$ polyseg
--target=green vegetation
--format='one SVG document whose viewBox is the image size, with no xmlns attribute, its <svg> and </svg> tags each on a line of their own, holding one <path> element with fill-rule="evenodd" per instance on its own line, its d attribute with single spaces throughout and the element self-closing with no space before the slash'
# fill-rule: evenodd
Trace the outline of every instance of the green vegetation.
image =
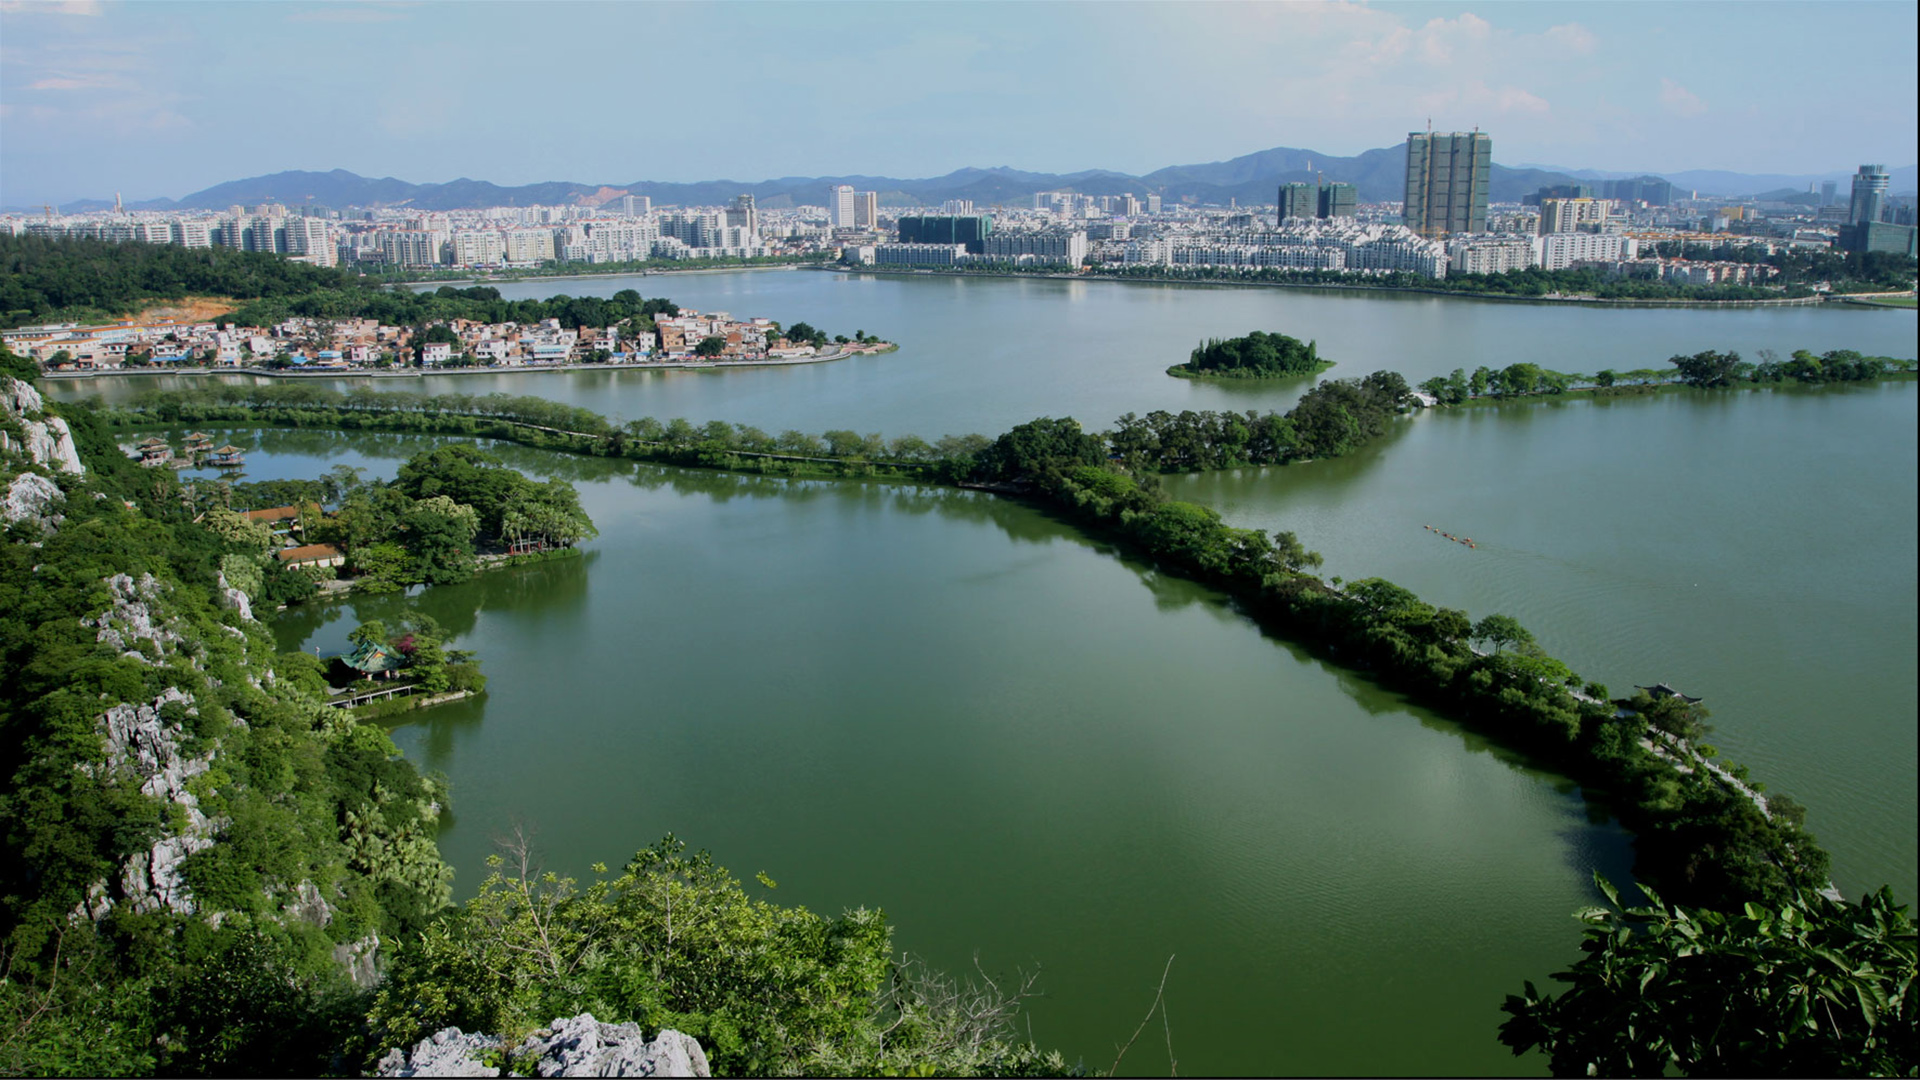
<svg viewBox="0 0 1920 1080">
<path fill-rule="evenodd" d="M 173 245 L 0 235 L 0 326 L 11 327 L 46 321 L 101 321 L 129 314 L 154 301 L 180 300 L 190 296 L 212 296 L 252 300 L 301 296 L 323 290 L 370 289 L 345 270 L 317 267 L 273 255 L 215 248 L 190 249 Z"/>
<path fill-rule="evenodd" d="M 409 1045 L 448 1024 L 516 1039 L 553 1018 L 591 1011 L 595 1017 L 635 1021 L 650 1031 L 669 1026 L 699 1038 L 717 1075 L 1063 1075 L 1071 1071 L 1059 1055 L 1043 1053 L 1014 1034 L 1013 1022 L 1026 988 L 1007 996 L 990 987 L 964 987 L 891 957 L 891 931 L 882 912 L 862 908 L 831 918 L 751 897 L 727 871 L 670 836 L 636 854 L 617 877 L 600 865 L 584 889 L 574 879 L 540 873 L 524 836 L 508 841 L 478 895 L 425 934 L 404 941 L 370 1012 L 378 1046 Z"/>
<path fill-rule="evenodd" d="M 1914 989 L 1916 958 L 1914 926 L 1885 887 L 1854 905 L 1805 894 L 1778 904 L 1747 903 L 1734 912 L 1695 910 L 1666 903 L 1649 890 L 1647 906 L 1623 909 L 1617 890 L 1595 875 L 1609 905 L 1577 914 L 1587 925 L 1581 961 L 1554 978 L 1572 985 L 1558 997 L 1540 994 L 1529 981 L 1524 996 L 1508 996 L 1500 1038 L 1518 1055 L 1537 1048 L 1548 1055 L 1555 1076 L 1912 1076 L 1920 1060 Z"/>
<path fill-rule="evenodd" d="M 225 318 L 240 325 L 271 326 L 295 317 L 322 319 L 373 319 L 384 325 L 427 327 L 431 323 L 463 319 L 489 323 L 512 322 L 531 324 L 557 318 L 563 326 L 620 327 L 632 333 L 652 333 L 655 314 L 678 315 L 680 308 L 667 299 L 645 299 L 635 290 L 622 290 L 608 298 L 556 295 L 545 300 L 505 300 L 496 288 L 481 286 L 462 288 L 443 286 L 431 292 L 380 288 L 355 282 L 341 287 L 311 290 L 297 295 L 275 295 L 242 306 Z"/>
<path fill-rule="evenodd" d="M 164 471 L 142 469 L 121 453 L 97 412 L 66 408 L 88 474 L 51 475 L 8 451 L 7 475 L 36 470 L 62 488 L 64 521 L 53 531 L 15 524 L 0 549 L 0 742 L 6 767 L 0 815 L 0 1073 L 321 1075 L 356 1072 L 442 1016 L 511 1033 L 551 1019 L 548 1007 L 695 1031 L 724 1069 L 754 1072 L 1063 1074 L 1071 1069 L 1016 1035 L 1013 1022 L 1025 993 L 968 987 L 893 956 L 885 918 L 865 909 L 830 919 L 748 897 L 727 873 L 671 840 L 641 853 L 621 877 L 576 891 L 571 881 L 529 872 L 525 856 L 462 909 L 449 906 L 451 874 L 433 840 L 449 797 L 443 780 L 421 776 L 380 728 L 327 705 L 327 669 L 315 656 L 276 653 L 268 629 L 220 602 L 222 574 L 250 585 L 265 530 Z M 349 469 L 319 479 L 234 486 L 230 495 L 244 502 L 344 501 L 342 529 L 414 528 L 423 502 L 477 525 L 481 535 L 561 535 L 538 515 L 544 488 L 464 445 L 416 456 L 391 485 L 362 485 Z M 420 614 L 355 632 L 406 657 L 402 672 L 429 690 L 480 689 L 478 668 Z"/>
<path fill-rule="evenodd" d="M 1210 339 L 1195 349 L 1187 363 L 1168 368 L 1168 373 L 1180 377 L 1206 377 L 1252 379 L 1288 378 L 1315 374 L 1332 366 L 1332 362 L 1319 360 L 1315 342 L 1304 343 L 1285 335 L 1255 331 L 1246 336 L 1232 339 Z"/>
<path fill-rule="evenodd" d="M 0 669 L 8 673 L 0 720 L 6 775 L 0 808 L 0 946 L 8 974 L 0 986 L 0 1070 L 21 1074 L 276 1073 L 326 1070 L 340 1047 L 354 1045 L 363 1007 L 334 954 L 422 930 L 447 901 L 450 872 L 434 847 L 434 822 L 446 800 L 443 785 L 419 775 L 378 728 L 358 726 L 315 694 L 311 657 L 277 656 L 268 630 L 218 602 L 221 567 L 255 556 L 252 545 L 196 523 L 175 477 L 134 466 L 92 416 L 68 414 L 89 474 L 54 478 L 65 493 L 62 525 L 43 536 L 14 531 L 0 551 Z M 152 723 L 136 754 L 130 735 L 108 740 L 101 715 Z M 185 858 L 165 873 L 156 852 Z M 10 476 L 29 467 L 14 457 L 5 463 Z"/>
</svg>

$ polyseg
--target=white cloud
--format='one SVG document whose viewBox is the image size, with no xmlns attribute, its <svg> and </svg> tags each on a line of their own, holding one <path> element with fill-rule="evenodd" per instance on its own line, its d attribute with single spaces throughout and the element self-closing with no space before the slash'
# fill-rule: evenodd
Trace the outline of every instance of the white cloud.
<svg viewBox="0 0 1920 1080">
<path fill-rule="evenodd" d="M 1695 116 L 1707 111 L 1708 106 L 1696 95 L 1685 87 L 1671 79 L 1663 77 L 1661 81 L 1660 100 L 1667 110 L 1677 116 L 1686 117 Z"/>
<path fill-rule="evenodd" d="M 102 6 L 97 0 L 0 0 L 0 13 L 9 15 L 30 14 L 84 16 L 98 16 L 104 13 Z"/>
<path fill-rule="evenodd" d="M 28 90 L 57 91 L 71 91 L 122 88 L 126 87 L 126 81 L 116 76 L 95 73 L 78 75 L 54 75 L 39 79 L 26 85 Z"/>
<path fill-rule="evenodd" d="M 1577 54 L 1584 55 L 1593 53 L 1598 47 L 1598 38 L 1588 29 L 1577 23 L 1567 23 L 1550 28 L 1541 36 Z"/>
</svg>

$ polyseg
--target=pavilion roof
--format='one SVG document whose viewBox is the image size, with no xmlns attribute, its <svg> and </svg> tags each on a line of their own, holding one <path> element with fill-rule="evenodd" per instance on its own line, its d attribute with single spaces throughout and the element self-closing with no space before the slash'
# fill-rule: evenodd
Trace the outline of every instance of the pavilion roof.
<svg viewBox="0 0 1920 1080">
<path fill-rule="evenodd" d="M 364 673 L 372 674 L 398 670 L 407 666 L 407 659 L 387 646 L 370 641 L 361 643 L 351 652 L 341 658 L 348 666 Z"/>
</svg>

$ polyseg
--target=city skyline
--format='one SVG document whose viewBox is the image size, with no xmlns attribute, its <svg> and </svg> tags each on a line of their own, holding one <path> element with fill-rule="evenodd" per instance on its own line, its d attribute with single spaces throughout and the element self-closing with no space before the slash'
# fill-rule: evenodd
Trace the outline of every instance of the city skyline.
<svg viewBox="0 0 1920 1080">
<path fill-rule="evenodd" d="M 934 176 L 969 165 L 1057 172 L 1103 169 L 1139 174 L 1180 161 L 1213 161 L 1258 146 L 1298 146 L 1346 156 L 1392 144 L 1413 128 L 1498 130 L 1505 161 L 1626 172 L 1713 170 L 1821 175 L 1868 160 L 1899 167 L 1915 160 L 1915 21 L 1913 5 L 1427 5 L 1326 3 L 1209 5 L 609 5 L 10 3 L 0 4 L 0 204 L 59 202 L 123 191 L 130 201 L 182 195 L 230 179 L 290 169 L 346 170 L 434 183 L 468 175 L 507 185 L 559 179 L 692 181 L 798 175 Z M 1813 61 L 1771 60 L 1788 38 L 1796 56 L 1849 56 L 1846 80 Z M 703 50 L 673 50 L 672 41 L 732 41 L 721 78 Z"/>
</svg>

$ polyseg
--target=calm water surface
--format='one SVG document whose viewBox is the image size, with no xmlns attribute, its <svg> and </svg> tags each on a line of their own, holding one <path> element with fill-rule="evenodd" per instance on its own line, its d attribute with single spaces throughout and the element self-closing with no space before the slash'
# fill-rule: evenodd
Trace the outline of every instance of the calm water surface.
<svg viewBox="0 0 1920 1080">
<path fill-rule="evenodd" d="M 763 869 L 780 882 L 775 898 L 829 912 L 860 904 L 883 906 L 899 928 L 897 944 L 949 969 L 1041 967 L 1047 997 L 1035 1007 L 1033 1036 L 1103 1069 L 1146 1009 L 1168 955 L 1175 1056 L 1186 1073 L 1508 1073 L 1528 1069 L 1495 1042 L 1501 996 L 1577 955 L 1572 909 L 1590 901 L 1590 871 L 1625 876 L 1627 843 L 1563 782 L 1497 753 L 1430 714 L 1264 636 L 1212 593 L 1120 558 L 1033 510 L 987 497 L 936 490 L 742 479 L 505 450 L 516 467 L 575 480 L 602 533 L 584 558 L 506 572 L 422 594 L 417 602 L 485 657 L 490 693 L 395 730 L 411 758 L 452 778 L 455 810 L 441 843 L 470 891 L 493 839 L 521 821 L 536 829 L 552 865 L 577 872 L 673 830 L 745 876 Z M 423 441 L 265 433 L 250 456 L 253 477 L 309 475 L 342 462 L 386 476 Z M 283 648 L 339 650 L 358 621 L 392 615 L 396 601 L 371 599 L 287 613 L 276 624 Z M 1167 1049 L 1142 1038 L 1127 1068 L 1163 1075 Z"/>
<path fill-rule="evenodd" d="M 893 435 L 995 434 L 1037 416 L 1071 415 L 1097 430 L 1124 413 L 1168 409 L 1285 409 L 1311 381 L 1251 386 L 1174 379 L 1163 373 L 1206 337 L 1231 337 L 1262 328 L 1318 340 L 1321 355 L 1338 363 L 1325 377 L 1357 377 L 1385 367 L 1416 381 L 1457 368 L 1531 361 L 1564 371 L 1661 367 L 1671 354 L 1715 348 L 1794 350 L 1846 348 L 1910 358 L 1916 352 L 1914 312 L 1833 307 L 1724 310 L 1667 308 L 1603 309 L 1407 295 L 1019 279 L 859 276 L 815 270 L 527 281 L 500 287 L 509 298 L 611 294 L 628 287 L 694 308 L 807 322 L 835 334 L 864 330 L 901 344 L 899 352 L 814 365 L 740 370 L 477 373 L 396 380 L 319 380 L 339 386 L 370 385 L 395 391 L 535 394 L 630 419 L 646 416 L 748 423 L 771 431 L 849 429 Z M 59 395 L 93 391 L 114 397 L 179 377 L 155 376 L 58 384 Z"/>
<path fill-rule="evenodd" d="M 1565 786 L 1498 758 L 1434 718 L 1264 637 L 1206 592 L 1114 557 L 1029 509 L 953 492 L 740 480 L 510 451 L 521 468 L 575 477 L 603 533 L 586 558 L 429 592 L 421 602 L 485 655 L 492 691 L 396 733 L 412 756 L 455 779 L 456 817 L 443 843 L 470 890 L 490 838 L 521 819 L 539 828 L 556 864 L 576 869 L 674 830 L 742 874 L 767 870 L 787 903 L 884 905 L 902 929 L 899 944 L 948 967 L 1044 965 L 1034 1036 L 1102 1069 L 1148 1005 L 1167 953 L 1177 953 L 1169 1001 L 1180 1068 L 1200 1072 L 1480 1073 L 1520 1067 L 1492 1039 L 1501 995 L 1573 957 L 1589 867 L 1625 876 L 1624 846 Z M 1726 752 L 1804 802 L 1848 892 L 1884 882 L 1915 896 L 1915 386 L 1776 392 L 1479 409 L 1418 418 L 1363 455 L 1288 469 L 1169 479 L 1175 494 L 1217 506 L 1233 523 L 1295 530 L 1345 577 L 1385 575 L 1442 604 L 1518 615 L 1550 650 L 1614 689 L 1663 679 L 1708 699 Z M 663 292 L 686 305 L 880 334 L 906 343 L 898 354 L 788 370 L 448 376 L 419 380 L 430 388 L 539 394 L 622 415 L 738 420 L 772 430 L 996 431 L 1039 414 L 1106 420 L 1155 408 L 1284 408 L 1305 386 L 1225 388 L 1162 375 L 1196 340 L 1261 327 L 1317 338 L 1341 377 L 1388 366 L 1413 376 L 1528 359 L 1566 370 L 1639 367 L 1697 348 L 1837 348 L 1913 356 L 1913 313 L 1824 309 L 1623 311 L 1280 291 L 1122 286 L 1109 283 L 876 278 L 788 272 L 526 283 L 513 294 Z M 253 473 L 310 475 L 339 460 L 389 473 L 414 440 L 266 434 Z M 354 621 L 385 609 L 370 603 L 282 620 L 287 646 L 339 648 Z M 1162 1071 L 1167 1051 L 1141 1038 L 1127 1068 Z M 1430 536 L 1422 523 L 1477 539 L 1472 552 Z M 125 394 L 132 380 L 54 392 Z"/>
</svg>

